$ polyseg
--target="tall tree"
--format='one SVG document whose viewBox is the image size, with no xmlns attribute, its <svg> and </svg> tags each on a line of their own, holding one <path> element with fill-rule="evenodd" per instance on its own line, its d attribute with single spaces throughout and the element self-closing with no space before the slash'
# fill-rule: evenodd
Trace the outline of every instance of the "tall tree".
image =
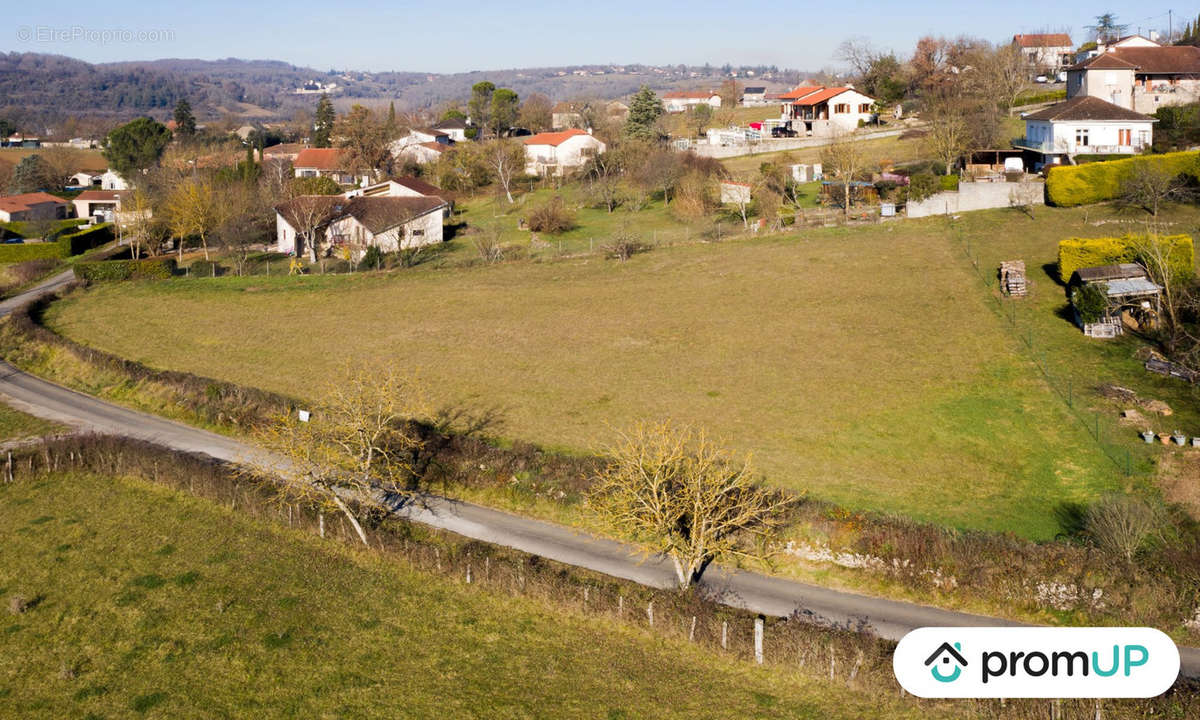
<svg viewBox="0 0 1200 720">
<path fill-rule="evenodd" d="M 32 192 L 40 190 L 59 190 L 62 182 L 56 181 L 53 171 L 47 162 L 38 154 L 31 154 L 22 159 L 14 169 L 9 186 L 9 192 L 16 194 Z"/>
<path fill-rule="evenodd" d="M 487 80 L 473 84 L 468 105 L 469 118 L 472 124 L 479 128 L 486 129 L 490 127 L 490 115 L 492 96 L 496 89 L 495 85 Z"/>
<path fill-rule="evenodd" d="M 1095 41 L 1104 43 L 1119 39 L 1128 28 L 1128 24 L 1121 24 L 1117 22 L 1117 15 L 1111 12 L 1106 12 L 1095 17 L 1095 24 L 1086 27 L 1093 33 Z"/>
<path fill-rule="evenodd" d="M 396 110 L 394 100 L 389 103 L 388 117 L 387 117 L 386 128 L 390 136 L 395 133 L 398 128 Z"/>
<path fill-rule="evenodd" d="M 348 113 L 339 120 L 335 126 L 340 137 L 339 146 L 345 150 L 346 169 L 356 174 L 367 174 L 375 179 L 391 158 L 388 143 L 388 135 L 385 125 L 379 122 L 372 111 L 361 105 L 355 104 Z"/>
<path fill-rule="evenodd" d="M 663 137 L 663 133 L 659 125 L 659 121 L 664 112 L 661 101 L 653 91 L 647 86 L 643 85 L 631 100 L 629 114 L 624 127 L 624 134 L 631 139 L 649 141 L 660 141 Z"/>
<path fill-rule="evenodd" d="M 517 140 L 497 138 L 486 143 L 482 155 L 488 167 L 505 193 L 508 203 L 514 202 L 511 190 L 513 180 L 524 172 L 526 157 L 523 144 Z"/>
<path fill-rule="evenodd" d="M 314 147 L 327 148 L 332 146 L 332 134 L 335 122 L 335 111 L 332 103 L 326 94 L 322 94 L 317 105 L 312 133 Z"/>
<path fill-rule="evenodd" d="M 171 133 L 164 125 L 148 117 L 142 117 L 113 129 L 105 139 L 102 152 L 110 167 L 128 181 L 136 183 L 141 172 L 155 165 L 159 160 L 171 139 Z"/>
<path fill-rule="evenodd" d="M 518 116 L 518 125 L 534 132 L 543 132 L 551 129 L 552 123 L 553 106 L 549 98 L 539 93 L 532 93 L 522 102 Z"/>
<path fill-rule="evenodd" d="M 166 199 L 165 207 L 168 224 L 173 236 L 178 238 L 180 259 L 182 259 L 184 242 L 189 237 L 197 237 L 202 245 L 205 261 L 209 259 L 208 239 L 219 223 L 222 206 L 218 203 L 212 182 L 208 177 L 199 176 L 182 181 L 171 190 Z"/>
<path fill-rule="evenodd" d="M 820 155 L 825 175 L 840 182 L 843 196 L 843 214 L 849 216 L 852 200 L 852 183 L 867 168 L 867 161 L 860 144 L 847 134 L 839 134 L 834 137 L 832 142 L 823 148 Z"/>
<path fill-rule="evenodd" d="M 175 134 L 185 137 L 190 137 L 194 135 L 196 131 L 196 122 L 190 105 L 186 99 L 181 98 L 174 108 L 173 117 L 176 125 Z"/>
<path fill-rule="evenodd" d="M 516 92 L 507 88 L 499 88 L 493 92 L 490 105 L 489 116 L 489 128 L 496 137 L 503 135 L 516 124 L 519 111 L 519 98 Z"/>
</svg>

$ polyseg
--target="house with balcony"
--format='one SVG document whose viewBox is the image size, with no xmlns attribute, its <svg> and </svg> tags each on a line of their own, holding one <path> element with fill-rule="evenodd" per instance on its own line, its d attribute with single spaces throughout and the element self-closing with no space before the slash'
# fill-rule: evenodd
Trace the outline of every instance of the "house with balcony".
<svg viewBox="0 0 1200 720">
<path fill-rule="evenodd" d="M 1060 164 L 1065 160 L 1072 163 L 1077 155 L 1137 154 L 1150 147 L 1155 119 L 1090 95 L 1081 95 L 1025 116 L 1026 136 L 1014 142 L 1014 146 L 1026 152 L 1027 165 L 1036 170 L 1046 165 Z"/>
<path fill-rule="evenodd" d="M 1068 68 L 1067 91 L 1068 99 L 1083 95 L 1094 96 L 1139 113 L 1152 114 L 1160 107 L 1182 105 L 1200 102 L 1200 47 L 1188 46 L 1160 46 L 1153 44 L 1116 46 Z"/>
<path fill-rule="evenodd" d="M 874 110 L 875 100 L 857 91 L 851 86 L 837 87 L 801 86 L 781 96 L 781 122 L 799 134 L 817 136 L 829 136 L 841 132 L 850 132 L 863 123 L 872 122 L 876 117 Z"/>
</svg>

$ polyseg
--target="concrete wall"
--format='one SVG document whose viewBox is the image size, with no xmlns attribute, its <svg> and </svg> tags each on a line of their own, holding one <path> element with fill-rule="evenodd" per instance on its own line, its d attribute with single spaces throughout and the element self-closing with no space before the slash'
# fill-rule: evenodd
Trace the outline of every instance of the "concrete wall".
<svg viewBox="0 0 1200 720">
<path fill-rule="evenodd" d="M 717 158 L 724 158 L 763 153 L 818 147 L 830 144 L 834 138 L 828 137 L 799 137 L 797 138 L 764 138 L 758 142 L 724 147 L 698 143 L 692 144 L 691 148 L 698 156 Z M 899 136 L 906 128 L 870 132 L 863 130 L 856 130 L 851 137 L 856 140 L 865 140 Z"/>
<path fill-rule="evenodd" d="M 942 192 L 918 202 L 908 202 L 906 210 L 907 217 L 914 218 L 998 208 L 1013 206 L 1014 193 L 1025 204 L 1044 205 L 1044 182 L 1026 181 L 1017 183 L 961 183 L 958 192 Z"/>
</svg>

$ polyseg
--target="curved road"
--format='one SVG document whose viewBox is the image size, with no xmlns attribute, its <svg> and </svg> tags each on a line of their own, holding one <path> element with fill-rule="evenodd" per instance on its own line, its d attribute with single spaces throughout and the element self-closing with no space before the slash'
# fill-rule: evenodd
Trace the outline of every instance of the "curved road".
<svg viewBox="0 0 1200 720">
<path fill-rule="evenodd" d="M 428 496 L 419 503 L 392 503 L 391 508 L 398 516 L 478 540 L 504 546 L 657 588 L 670 588 L 675 584 L 673 567 L 662 557 L 645 558 L 631 545 L 530 518 L 513 515 L 469 503 Z M 706 571 L 701 583 L 725 604 L 765 615 L 788 616 L 798 613 L 817 621 L 853 627 L 863 626 L 882 637 L 895 641 L 914 628 L 928 626 L 1011 626 L 1019 623 L 894 600 L 865 596 L 780 578 L 715 566 Z M 87 431 L 130 436 L 188 452 L 201 453 L 228 462 L 278 466 L 281 460 L 238 440 L 112 404 L 39 379 L 0 360 L 0 397 L 27 413 Z M 65 286 L 74 279 L 69 270 L 34 287 L 15 298 L 0 302 L 0 318 L 24 303 Z M 1200 649 L 1181 647 L 1182 674 L 1200 678 Z"/>
</svg>

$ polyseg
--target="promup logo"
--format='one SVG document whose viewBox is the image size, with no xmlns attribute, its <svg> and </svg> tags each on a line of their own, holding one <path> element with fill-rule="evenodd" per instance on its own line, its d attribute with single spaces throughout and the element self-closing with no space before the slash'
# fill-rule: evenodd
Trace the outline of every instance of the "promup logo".
<svg viewBox="0 0 1200 720">
<path fill-rule="evenodd" d="M 937 681 L 945 683 L 952 682 L 959 678 L 963 668 L 969 663 L 961 653 L 962 647 L 960 642 L 953 643 L 943 642 L 925 661 L 925 666 L 931 666 L 931 674 Z M 940 659 L 941 664 L 948 666 L 953 662 L 955 664 L 952 672 L 944 675 L 936 663 Z"/>
<path fill-rule="evenodd" d="M 1177 647 L 1163 632 L 1149 628 L 1106 628 L 961 627 L 955 628 L 922 628 L 909 633 L 899 643 L 893 657 L 894 672 L 902 687 L 920 697 L 962 698 L 1151 697 L 1167 691 L 1177 678 L 1180 662 Z"/>
</svg>

